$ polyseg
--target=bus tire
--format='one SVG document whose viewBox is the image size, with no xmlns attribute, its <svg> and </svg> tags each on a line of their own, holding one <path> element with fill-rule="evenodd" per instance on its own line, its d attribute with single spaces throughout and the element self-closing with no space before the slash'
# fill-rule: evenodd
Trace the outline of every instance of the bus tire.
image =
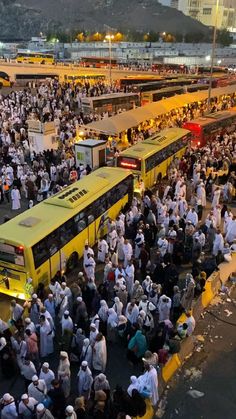
<svg viewBox="0 0 236 419">
<path fill-rule="evenodd" d="M 41 64 L 45 64 L 45 60 L 44 59 L 41 63 Z"/>
<path fill-rule="evenodd" d="M 78 266 L 79 256 L 77 252 L 73 252 L 70 256 L 67 261 L 66 268 L 67 272 L 69 272 L 76 268 L 77 264 Z"/>
</svg>

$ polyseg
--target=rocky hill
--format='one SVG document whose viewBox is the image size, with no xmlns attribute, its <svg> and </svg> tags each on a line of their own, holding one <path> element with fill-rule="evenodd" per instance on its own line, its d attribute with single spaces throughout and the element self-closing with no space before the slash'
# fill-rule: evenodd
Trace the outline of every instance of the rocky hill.
<svg viewBox="0 0 236 419">
<path fill-rule="evenodd" d="M 53 30 L 69 31 L 73 29 L 104 30 L 104 25 L 117 29 L 150 31 L 151 30 L 159 32 L 163 31 L 172 33 L 207 32 L 208 30 L 204 25 L 184 15 L 180 12 L 174 9 L 160 5 L 157 0 L 0 0 L 0 38 L 13 39 L 19 38 L 26 39 L 32 36 L 36 36 L 41 32 L 53 32 Z"/>
</svg>

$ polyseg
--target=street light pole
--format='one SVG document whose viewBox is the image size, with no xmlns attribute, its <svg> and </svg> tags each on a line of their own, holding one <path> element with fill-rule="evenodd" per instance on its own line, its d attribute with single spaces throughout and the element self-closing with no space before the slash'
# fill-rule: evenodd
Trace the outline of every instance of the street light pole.
<svg viewBox="0 0 236 419">
<path fill-rule="evenodd" d="M 210 110 L 211 93 L 212 89 L 213 74 L 213 70 L 215 55 L 216 44 L 217 26 L 217 22 L 219 6 L 219 0 L 216 0 L 216 8 L 215 19 L 213 35 L 212 49 L 211 60 L 210 76 L 208 94 L 208 100 L 207 107 L 208 113 Z"/>
<path fill-rule="evenodd" d="M 106 37 L 104 37 L 108 40 L 109 46 L 109 71 L 110 87 L 112 84 L 112 40 L 114 39 L 114 35 L 106 35 Z"/>
</svg>

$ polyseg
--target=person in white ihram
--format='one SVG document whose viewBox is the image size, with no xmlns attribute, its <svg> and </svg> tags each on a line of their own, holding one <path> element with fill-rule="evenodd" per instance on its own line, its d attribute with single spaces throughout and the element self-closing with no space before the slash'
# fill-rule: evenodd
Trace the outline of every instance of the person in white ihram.
<svg viewBox="0 0 236 419">
<path fill-rule="evenodd" d="M 37 375 L 34 375 L 32 378 L 32 382 L 28 387 L 28 393 L 29 397 L 32 397 L 37 400 L 38 403 L 42 403 L 44 400 L 47 394 L 47 387 L 45 382 L 43 379 L 39 379 Z"/>
<path fill-rule="evenodd" d="M 53 371 L 49 368 L 49 364 L 46 362 L 42 364 L 42 367 L 39 375 L 39 379 L 44 380 L 45 383 L 47 387 L 47 391 L 49 391 L 51 388 L 52 387 L 51 382 L 55 379 L 55 375 Z"/>
<path fill-rule="evenodd" d="M 1 419 L 10 419 L 18 418 L 18 414 L 16 409 L 16 405 L 14 399 L 9 393 L 5 393 L 3 396 L 3 398 L 1 400 L 2 409 L 1 410 Z"/>
<path fill-rule="evenodd" d="M 29 397 L 26 393 L 21 396 L 21 400 L 19 404 L 18 410 L 20 415 L 21 415 L 22 419 L 29 418 L 31 418 L 35 409 L 35 407 L 38 403 L 36 399 L 32 397 Z"/>
<path fill-rule="evenodd" d="M 20 193 L 16 186 L 15 185 L 11 192 L 12 208 L 12 210 L 17 210 L 21 208 L 21 204 L 20 202 L 21 198 Z"/>
</svg>

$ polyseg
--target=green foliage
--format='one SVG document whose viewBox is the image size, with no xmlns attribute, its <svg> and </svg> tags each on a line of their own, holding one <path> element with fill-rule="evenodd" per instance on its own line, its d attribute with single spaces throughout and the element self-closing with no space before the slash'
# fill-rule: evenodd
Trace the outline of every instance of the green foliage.
<svg viewBox="0 0 236 419">
<path fill-rule="evenodd" d="M 217 30 L 217 43 L 218 43 L 223 46 L 229 46 L 233 41 L 233 39 L 229 32 L 228 33 L 227 29 Z"/>
</svg>

